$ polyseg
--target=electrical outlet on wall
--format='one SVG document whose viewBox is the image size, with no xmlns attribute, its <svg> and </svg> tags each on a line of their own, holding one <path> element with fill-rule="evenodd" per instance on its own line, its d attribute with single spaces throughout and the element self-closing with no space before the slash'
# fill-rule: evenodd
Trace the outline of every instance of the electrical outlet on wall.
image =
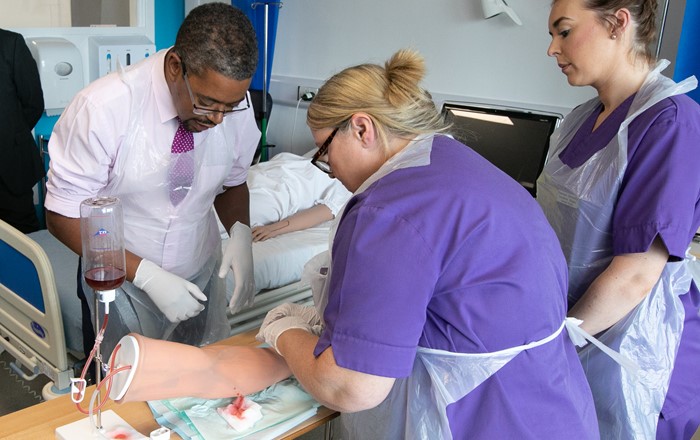
<svg viewBox="0 0 700 440">
<path fill-rule="evenodd" d="M 298 85 L 297 101 L 298 100 L 310 101 L 315 96 L 318 91 L 317 87 L 310 86 L 306 86 Z"/>
</svg>

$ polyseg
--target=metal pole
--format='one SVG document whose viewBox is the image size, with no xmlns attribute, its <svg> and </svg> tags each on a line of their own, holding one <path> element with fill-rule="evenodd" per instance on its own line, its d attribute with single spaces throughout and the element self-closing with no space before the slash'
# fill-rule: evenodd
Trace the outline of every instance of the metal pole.
<svg viewBox="0 0 700 440">
<path fill-rule="evenodd" d="M 266 118 L 267 100 L 267 88 L 268 56 L 268 24 L 269 4 L 265 3 L 264 8 L 264 60 L 263 67 L 264 65 L 263 76 L 263 97 L 262 97 L 264 117 Z"/>
<path fill-rule="evenodd" d="M 268 56 L 268 24 L 269 4 L 265 2 L 264 7 L 264 46 L 263 54 L 264 58 L 263 65 L 263 89 L 262 102 L 263 116 L 261 126 L 262 130 L 261 161 L 268 161 L 267 138 L 267 86 Z"/>
<path fill-rule="evenodd" d="M 272 4 L 282 7 L 282 2 L 255 2 L 250 5 L 254 9 L 260 5 L 264 5 L 264 21 L 263 50 L 263 93 L 262 100 L 263 116 L 261 126 L 262 130 L 261 141 L 261 161 L 266 161 L 268 157 L 266 133 L 267 131 L 267 103 L 268 81 L 268 62 L 269 14 L 269 5 Z"/>
<path fill-rule="evenodd" d="M 661 17 L 661 21 L 658 32 L 658 40 L 656 49 L 655 54 L 655 58 L 658 59 L 660 55 L 662 41 L 663 35 L 665 28 L 665 24 L 667 17 L 669 5 L 669 0 L 666 0 L 664 3 L 663 9 Z"/>
<path fill-rule="evenodd" d="M 101 398 L 98 386 L 101 380 L 101 352 L 99 344 L 95 347 L 95 355 L 94 359 L 95 369 L 95 381 L 97 396 L 98 408 L 96 412 L 96 429 L 102 429 L 101 412 L 99 405 Z M 99 296 L 97 291 L 93 291 L 94 295 L 94 308 L 95 330 L 95 335 L 97 336 L 100 330 L 99 313 Z"/>
</svg>

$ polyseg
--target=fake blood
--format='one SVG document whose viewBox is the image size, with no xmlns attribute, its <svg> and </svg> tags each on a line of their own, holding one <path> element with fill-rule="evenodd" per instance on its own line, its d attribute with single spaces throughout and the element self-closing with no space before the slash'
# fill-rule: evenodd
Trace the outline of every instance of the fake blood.
<svg viewBox="0 0 700 440">
<path fill-rule="evenodd" d="M 105 438 L 117 440 L 130 440 L 136 437 L 129 431 L 125 429 L 118 427 L 112 431 L 105 434 Z"/>
<path fill-rule="evenodd" d="M 239 395 L 234 402 L 226 408 L 227 410 L 227 414 L 234 416 L 240 419 L 243 419 L 243 414 L 246 409 L 248 409 L 244 407 L 244 396 Z"/>
</svg>

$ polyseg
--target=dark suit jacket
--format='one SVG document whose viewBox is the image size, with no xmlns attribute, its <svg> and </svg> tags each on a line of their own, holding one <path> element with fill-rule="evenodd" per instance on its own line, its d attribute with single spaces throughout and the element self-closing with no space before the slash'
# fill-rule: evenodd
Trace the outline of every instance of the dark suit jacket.
<svg viewBox="0 0 700 440">
<path fill-rule="evenodd" d="M 26 193 L 45 175 L 45 169 L 31 131 L 43 113 L 44 107 L 43 95 L 37 66 L 21 34 L 0 29 L 0 186 L 11 193 L 18 195 Z"/>
</svg>

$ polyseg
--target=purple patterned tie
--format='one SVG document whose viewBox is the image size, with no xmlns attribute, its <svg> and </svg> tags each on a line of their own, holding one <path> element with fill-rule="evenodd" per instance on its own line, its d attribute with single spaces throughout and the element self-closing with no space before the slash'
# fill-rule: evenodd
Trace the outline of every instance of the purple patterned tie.
<svg viewBox="0 0 700 440">
<path fill-rule="evenodd" d="M 176 206 L 184 199 L 188 192 L 194 177 L 194 163 L 192 154 L 182 154 L 190 151 L 194 149 L 194 145 L 193 134 L 185 128 L 179 117 L 177 119 L 179 124 L 171 148 L 171 162 L 169 174 L 170 194 L 171 203 Z"/>
</svg>

